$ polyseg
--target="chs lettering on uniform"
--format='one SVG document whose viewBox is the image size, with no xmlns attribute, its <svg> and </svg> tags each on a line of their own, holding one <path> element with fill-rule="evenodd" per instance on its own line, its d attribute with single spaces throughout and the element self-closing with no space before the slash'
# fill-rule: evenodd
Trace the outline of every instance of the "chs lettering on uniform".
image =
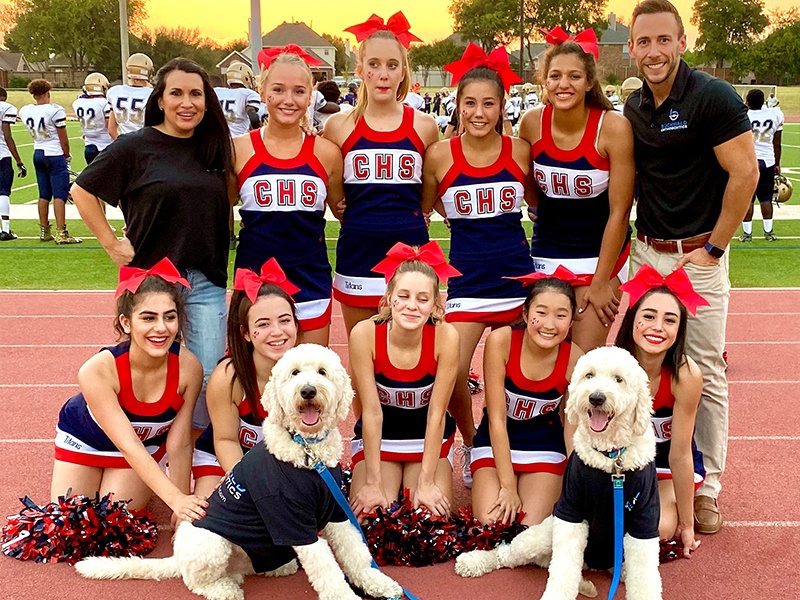
<svg viewBox="0 0 800 600">
<path fill-rule="evenodd" d="M 402 154 L 398 157 L 390 153 L 375 153 L 373 154 L 357 154 L 353 156 L 353 173 L 355 178 L 361 180 L 369 179 L 371 174 L 374 173 L 374 180 L 380 180 L 390 181 L 397 180 L 414 181 L 416 159 L 413 154 Z"/>
<path fill-rule="evenodd" d="M 537 182 L 544 193 L 553 196 L 564 196 L 591 197 L 593 193 L 592 179 L 586 175 L 574 175 L 570 178 L 569 174 L 561 172 L 554 172 L 550 173 L 549 181 L 546 173 L 540 169 L 536 169 L 534 174 Z"/>
<path fill-rule="evenodd" d="M 247 427 L 241 427 L 239 434 L 239 442 L 242 447 L 250 449 L 255 446 L 258 442 L 258 434 L 253 430 Z"/>
<path fill-rule="evenodd" d="M 254 183 L 254 197 L 258 206 L 269 207 L 274 202 L 276 206 L 287 207 L 294 207 L 300 205 L 307 208 L 313 208 L 317 202 L 318 187 L 316 181 L 306 180 L 301 182 L 299 199 L 297 192 L 297 181 L 293 179 L 278 179 L 274 184 L 269 180 L 259 180 Z"/>
</svg>

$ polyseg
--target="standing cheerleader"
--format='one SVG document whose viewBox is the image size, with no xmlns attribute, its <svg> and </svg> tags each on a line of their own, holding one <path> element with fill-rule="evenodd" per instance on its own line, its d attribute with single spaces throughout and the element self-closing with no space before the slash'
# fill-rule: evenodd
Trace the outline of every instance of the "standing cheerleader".
<svg viewBox="0 0 800 600">
<path fill-rule="evenodd" d="M 474 481 L 472 500 L 474 514 L 484 525 L 494 521 L 513 522 L 518 512 L 525 512 L 522 524 L 537 525 L 550 515 L 561 491 L 561 482 L 567 460 L 567 446 L 562 419 L 567 387 L 576 361 L 584 352 L 574 344 L 566 341 L 576 308 L 575 293 L 568 282 L 560 279 L 562 269 L 553 277 L 536 274 L 526 280 L 533 282 L 523 308 L 524 328 L 503 327 L 492 332 L 487 338 L 484 359 L 486 409 L 477 433 L 471 458 Z"/>
<path fill-rule="evenodd" d="M 338 147 L 330 141 L 305 133 L 313 83 L 313 76 L 298 47 L 293 45 L 280 52 L 263 52 L 258 56 L 263 67 L 261 78 L 261 96 L 267 106 L 269 118 L 266 126 L 234 139 L 235 167 L 242 206 L 240 212 L 242 223 L 235 263 L 236 268 L 256 271 L 270 258 L 276 258 L 292 281 L 301 289 L 296 296 L 298 318 L 303 331 L 303 342 L 327 345 L 331 316 L 331 270 L 325 240 L 325 214 L 326 202 L 334 209 L 342 198 L 342 158 Z"/>
<path fill-rule="evenodd" d="M 299 330 L 295 304 L 290 294 L 297 293 L 297 288 L 290 283 L 276 261 L 271 258 L 261 269 L 259 274 L 243 269 L 236 271 L 228 318 L 228 354 L 213 371 L 208 383 L 207 400 L 211 422 L 196 441 L 192 470 L 195 481 L 195 494 L 207 498 L 224 475 L 232 469 L 248 450 L 264 439 L 262 425 L 267 415 L 260 401 L 275 364 L 288 350 L 296 345 Z"/>
<path fill-rule="evenodd" d="M 463 275 L 449 285 L 445 316 L 458 330 L 461 344 L 458 375 L 450 408 L 462 434 L 465 449 L 464 484 L 471 485 L 468 453 L 475 430 L 467 381 L 471 359 L 485 328 L 506 325 L 519 318 L 526 293 L 521 283 L 508 278 L 529 273 L 533 268 L 529 247 L 521 221 L 524 183 L 529 170 L 530 146 L 524 141 L 501 134 L 505 90 L 518 79 L 510 69 L 507 52 L 502 47 L 488 55 L 471 43 L 461 60 L 446 67 L 459 82 L 456 99 L 463 135 L 434 144 L 426 154 L 424 172 L 423 211 L 435 207 L 448 218 L 451 229 L 450 261 Z"/>
<path fill-rule="evenodd" d="M 656 437 L 656 464 L 659 482 L 660 516 L 659 531 L 661 538 L 681 540 L 683 553 L 687 559 L 699 545 L 694 534 L 694 493 L 705 477 L 702 453 L 698 451 L 693 438 L 697 411 L 703 386 L 702 374 L 694 360 L 685 353 L 688 311 L 695 315 L 699 306 L 707 306 L 708 302 L 695 292 L 685 271 L 681 268 L 664 277 L 649 265 L 643 265 L 632 280 L 621 286 L 621 290 L 629 293 L 631 306 L 626 313 L 616 339 L 616 345 L 629 351 L 648 374 L 654 407 L 652 422 Z"/>
<path fill-rule="evenodd" d="M 439 281 L 460 274 L 448 265 L 440 248 L 434 241 L 417 249 L 398 243 L 389 252 L 387 258 L 375 267 L 375 271 L 385 273 L 388 283 L 380 314 L 355 326 L 350 337 L 349 354 L 354 387 L 362 402 L 363 414 L 356 424 L 352 450 L 354 464 L 351 491 L 351 503 L 356 516 L 371 512 L 378 507 L 386 507 L 397 498 L 403 488 L 409 488 L 415 507 L 424 505 L 435 514 L 443 516 L 449 514 L 452 497 L 452 449 L 456 422 L 446 413 L 455 380 L 458 361 L 458 334 L 453 326 L 444 322 L 439 292 Z"/>
<path fill-rule="evenodd" d="M 559 264 L 579 275 L 584 275 L 584 284 L 576 288 L 578 311 L 573 329 L 573 339 L 585 351 L 604 345 L 619 306 L 618 284 L 626 279 L 630 244 L 629 218 L 633 199 L 634 174 L 632 129 L 628 121 L 616 112 L 602 91 L 596 72 L 596 60 L 599 54 L 595 33 L 589 29 L 572 39 L 557 26 L 546 37 L 552 45 L 542 63 L 541 80 L 545 82 L 546 93 L 545 104 L 527 112 L 522 119 L 519 136 L 531 143 L 535 184 L 530 186 L 536 208 L 531 246 L 535 270 L 552 274 Z"/>
<path fill-rule="evenodd" d="M 410 26 L 400 11 L 386 22 L 375 14 L 367 22 L 346 29 L 361 42 L 356 73 L 363 79 L 355 110 L 333 115 L 326 123 L 324 135 L 340 147 L 344 156 L 344 184 L 346 204 L 336 252 L 336 271 L 334 279 L 334 297 L 341 303 L 345 326 L 349 335 L 355 324 L 376 314 L 386 288 L 385 281 L 371 270 L 397 241 L 419 246 L 429 241 L 421 203 L 422 157 L 429 146 L 438 140 L 438 131 L 434 119 L 401 103 L 409 91 L 411 76 L 407 53 L 410 41 L 421 41 L 409 31 Z"/>
<path fill-rule="evenodd" d="M 205 515 L 206 500 L 190 494 L 191 440 L 191 421 L 193 409 L 203 381 L 202 365 L 194 355 L 180 345 L 180 331 L 184 321 L 182 293 L 177 284 L 188 287 L 188 283 L 167 258 L 148 270 L 122 267 L 117 295 L 117 318 L 114 326 L 124 341 L 93 356 L 81 368 L 77 377 L 81 391 L 62 407 L 58 419 L 51 496 L 54 502 L 71 488 L 73 494 L 92 497 L 113 492 L 117 499 L 130 499 L 129 509 L 143 509 L 154 492 L 173 510 L 174 518 L 191 521 Z M 158 464 L 165 456 L 169 463 L 169 478 Z"/>
</svg>

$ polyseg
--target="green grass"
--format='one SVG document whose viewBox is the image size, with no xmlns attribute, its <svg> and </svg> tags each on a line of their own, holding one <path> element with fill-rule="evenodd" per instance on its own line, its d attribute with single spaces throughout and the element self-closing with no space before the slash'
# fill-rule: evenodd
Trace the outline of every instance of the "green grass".
<svg viewBox="0 0 800 600">
<path fill-rule="evenodd" d="M 11 242 L 3 242 L 0 248 L 0 289 L 113 289 L 117 282 L 117 270 L 95 239 L 86 239 L 82 244 L 73 246 L 56 246 L 51 242 L 42 244 L 38 240 L 38 225 L 33 221 L 16 221 L 14 227 L 21 239 Z M 754 224 L 754 242 L 745 245 L 734 240 L 731 245 L 730 263 L 732 284 L 736 287 L 800 287 L 800 269 L 796 268 L 800 261 L 800 239 L 780 239 L 776 242 L 768 243 L 761 238 L 761 223 Z M 776 222 L 775 229 L 779 237 L 800 237 L 800 220 Z M 439 240 L 446 254 L 449 250 L 449 233 L 442 222 L 434 222 L 431 226 L 431 237 Z M 338 223 L 329 223 L 326 230 L 329 259 L 335 265 L 335 243 L 339 227 Z M 91 236 L 87 228 L 80 221 L 69 224 L 71 234 L 78 236 Z M 229 286 L 232 282 L 233 252 L 229 264 Z M 120 220 L 111 223 L 119 231 L 123 225 Z M 530 235 L 531 223 L 525 222 L 526 232 Z"/>
</svg>

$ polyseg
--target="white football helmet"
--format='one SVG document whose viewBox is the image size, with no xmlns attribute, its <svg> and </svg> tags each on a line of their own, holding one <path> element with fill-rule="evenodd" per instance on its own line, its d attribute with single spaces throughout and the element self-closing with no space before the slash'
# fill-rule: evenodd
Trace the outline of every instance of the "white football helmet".
<svg viewBox="0 0 800 600">
<path fill-rule="evenodd" d="M 793 187 L 791 181 L 781 174 L 775 176 L 774 191 L 774 198 L 775 202 L 780 203 L 788 202 L 792 195 L 793 191 Z"/>
<path fill-rule="evenodd" d="M 226 72 L 226 79 L 229 86 L 233 83 L 238 83 L 249 89 L 254 89 L 255 80 L 251 68 L 242 62 L 232 62 Z"/>
<path fill-rule="evenodd" d="M 620 99 L 625 102 L 631 93 L 641 88 L 643 84 L 642 80 L 637 77 L 629 77 L 623 81 L 620 91 Z"/>
<path fill-rule="evenodd" d="M 126 63 L 126 71 L 128 80 L 141 80 L 149 83 L 153 69 L 153 63 L 148 55 L 141 53 L 135 53 L 129 57 Z"/>
<path fill-rule="evenodd" d="M 88 74 L 84 81 L 83 90 L 87 95 L 98 96 L 104 96 L 109 88 L 109 82 L 107 78 L 104 74 L 97 72 Z"/>
</svg>

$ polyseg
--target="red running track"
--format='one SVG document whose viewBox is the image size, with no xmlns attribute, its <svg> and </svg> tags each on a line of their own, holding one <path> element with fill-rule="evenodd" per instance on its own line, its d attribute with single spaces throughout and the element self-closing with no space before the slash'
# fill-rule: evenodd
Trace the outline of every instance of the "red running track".
<svg viewBox="0 0 800 600">
<path fill-rule="evenodd" d="M 701 536 L 703 544 L 691 560 L 681 560 L 661 566 L 665 598 L 706 600 L 772 598 L 800 598 L 800 580 L 796 558 L 800 553 L 800 413 L 794 406 L 800 388 L 800 290 L 735 290 L 732 295 L 728 325 L 730 404 L 730 442 L 721 506 L 727 524 L 715 536 Z M 18 498 L 26 494 L 39 502 L 48 500 L 52 460 L 52 441 L 59 408 L 77 389 L 75 376 L 80 365 L 102 346 L 115 342 L 112 328 L 113 300 L 110 292 L 0 292 L 0 477 L 0 516 L 16 513 L 21 508 Z M 67 564 L 45 565 L 21 562 L 0 555 L 0 599 L 38 599 L 136 597 L 183 599 L 196 598 L 177 580 L 158 582 L 98 582 L 81 579 Z M 537 598 L 545 588 L 546 572 L 533 567 L 500 571 L 478 579 L 463 579 L 455 574 L 452 562 L 425 568 L 386 567 L 386 572 L 423 600 L 467 598 L 517 600 Z M 302 573 L 281 580 L 251 576 L 243 586 L 247 597 L 312 598 L 316 596 Z M 340 314 L 335 312 L 331 346 L 346 358 L 345 337 Z M 605 573 L 590 573 L 604 599 L 611 577 Z M 170 554 L 169 532 L 164 530 L 153 557 Z M 456 475 L 456 506 L 468 503 L 469 495 Z M 158 500 L 152 504 L 162 526 L 169 526 L 168 511 Z M 481 411 L 482 395 L 474 398 L 476 421 Z M 352 419 L 341 428 L 349 438 L 352 431 Z M 481 346 L 473 363 L 480 372 Z"/>
</svg>

